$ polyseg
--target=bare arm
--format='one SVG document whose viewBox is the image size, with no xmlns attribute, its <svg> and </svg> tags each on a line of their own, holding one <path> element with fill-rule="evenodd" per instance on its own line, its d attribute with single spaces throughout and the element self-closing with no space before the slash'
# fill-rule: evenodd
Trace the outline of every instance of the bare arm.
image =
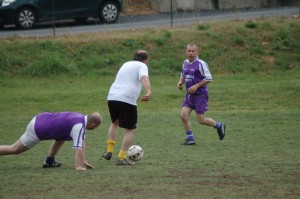
<svg viewBox="0 0 300 199">
<path fill-rule="evenodd" d="M 86 147 L 85 142 L 84 140 L 82 148 L 83 156 L 83 160 L 82 158 L 83 161 L 82 162 L 85 167 L 86 165 L 86 168 L 91 169 L 95 168 L 92 166 L 94 165 L 92 165 L 87 161 L 86 154 Z"/>
<path fill-rule="evenodd" d="M 204 80 L 202 80 L 202 81 L 192 86 L 188 89 L 188 93 L 192 94 L 196 92 L 197 89 L 202 87 L 208 84 L 210 81 Z"/>
<path fill-rule="evenodd" d="M 86 147 L 85 146 L 85 142 L 83 142 L 83 145 L 81 149 L 76 149 L 75 156 L 75 166 L 76 170 L 86 170 L 86 168 L 82 167 L 81 163 L 82 164 L 88 168 L 93 169 L 91 168 L 95 168 L 86 160 L 86 155 L 85 151 Z"/>
<path fill-rule="evenodd" d="M 141 79 L 142 84 L 146 92 L 146 93 L 144 96 L 143 95 L 141 100 L 144 101 L 148 101 L 152 93 L 151 92 L 151 88 L 150 81 L 148 76 L 142 76 Z"/>
<path fill-rule="evenodd" d="M 75 169 L 78 170 L 86 170 L 86 168 L 82 167 L 81 164 L 83 160 L 83 155 L 84 157 L 83 152 L 83 150 L 78 148 L 78 149 L 75 150 Z"/>
<path fill-rule="evenodd" d="M 182 90 L 180 89 L 184 88 L 182 87 L 185 82 L 184 78 L 181 76 L 179 80 L 177 85 L 178 89 Z"/>
</svg>

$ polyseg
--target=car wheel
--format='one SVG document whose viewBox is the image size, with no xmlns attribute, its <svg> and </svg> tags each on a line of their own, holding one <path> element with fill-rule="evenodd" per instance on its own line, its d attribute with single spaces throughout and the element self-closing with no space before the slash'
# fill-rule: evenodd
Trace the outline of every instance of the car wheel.
<svg viewBox="0 0 300 199">
<path fill-rule="evenodd" d="M 101 22 L 106 23 L 114 23 L 118 19 L 120 10 L 119 11 L 119 7 L 116 5 L 117 4 L 111 1 L 107 1 L 109 2 L 106 2 L 101 6 L 99 10 L 99 14 L 98 16 Z"/>
<path fill-rule="evenodd" d="M 81 24 L 87 21 L 88 18 L 86 17 L 82 17 L 84 18 L 74 18 L 74 21 L 79 24 Z"/>
<path fill-rule="evenodd" d="M 20 29 L 29 29 L 33 28 L 37 20 L 36 18 L 36 14 L 35 14 L 34 10 L 28 7 L 24 7 L 19 10 L 16 15 L 16 26 Z"/>
</svg>

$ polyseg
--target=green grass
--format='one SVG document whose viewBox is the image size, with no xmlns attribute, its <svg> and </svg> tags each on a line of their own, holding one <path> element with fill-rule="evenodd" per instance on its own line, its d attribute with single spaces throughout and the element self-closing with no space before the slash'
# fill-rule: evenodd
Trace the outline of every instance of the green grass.
<svg viewBox="0 0 300 199">
<path fill-rule="evenodd" d="M 273 74 L 279 71 L 295 70 L 299 71 L 300 31 L 299 18 L 275 18 L 252 21 L 242 21 L 218 22 L 174 28 L 151 29 L 114 32 L 91 34 L 53 38 L 35 38 L 23 39 L 15 37 L 0 40 L 0 74 L 5 75 L 37 76 L 52 77 L 60 74 L 77 76 L 94 75 L 101 76 L 114 75 L 121 64 L 131 58 L 133 52 L 140 48 L 149 51 L 150 59 L 150 74 L 155 75 L 165 74 L 172 75 L 179 73 L 182 61 L 185 57 L 184 50 L 188 42 L 196 42 L 200 48 L 201 58 L 207 62 L 214 74 L 235 73 L 258 73 Z"/>
<path fill-rule="evenodd" d="M 0 40 L 0 144 L 12 144 L 21 136 L 31 118 L 39 112 L 50 111 L 76 111 L 84 113 L 100 111 L 105 122 L 96 130 L 87 132 L 87 157 L 96 168 L 85 172 L 77 172 L 74 168 L 74 153 L 69 142 L 65 143 L 57 157 L 64 165 L 59 169 L 42 169 L 42 163 L 52 142 L 46 141 L 40 143 L 32 149 L 20 155 L 0 156 L 0 199 L 77 198 L 171 198 L 289 198 L 300 198 L 300 136 L 298 128 L 300 121 L 300 82 L 299 61 L 300 42 L 299 33 L 300 27 L 299 18 L 278 18 L 252 21 L 217 22 L 170 29 L 151 29 L 135 31 L 124 31 L 108 33 L 52 38 L 33 38 L 25 39 L 14 37 Z M 149 51 L 150 57 L 149 65 L 153 95 L 149 102 L 138 104 L 139 114 L 138 128 L 133 144 L 139 144 L 145 151 L 144 158 L 133 167 L 116 167 L 115 162 L 124 132 L 119 131 L 117 143 L 112 161 L 101 160 L 101 154 L 106 148 L 107 132 L 110 122 L 106 101 L 107 92 L 121 63 L 130 59 L 132 52 L 141 48 Z M 214 80 L 209 86 L 210 94 L 208 116 L 218 121 L 224 121 L 227 125 L 227 136 L 220 142 L 215 129 L 197 124 L 195 114 L 192 114 L 191 120 L 197 145 L 185 147 L 178 144 L 185 138 L 179 114 L 184 92 L 177 89 L 180 68 L 183 60 L 186 43 L 192 41 L 199 41 L 201 48 L 200 56 L 209 64 Z"/>
<path fill-rule="evenodd" d="M 156 76 L 152 77 L 153 97 L 148 103 L 139 103 L 139 119 L 138 130 L 134 142 L 142 146 L 145 152 L 144 158 L 133 167 L 116 167 L 115 162 L 116 152 L 112 161 L 103 161 L 100 157 L 106 146 L 106 136 L 109 124 L 109 117 L 106 105 L 106 94 L 113 77 L 95 78 L 68 78 L 63 76 L 54 78 L 39 78 L 29 79 L 25 77 L 10 78 L 2 77 L 0 81 L 1 93 L 0 97 L 1 119 L 1 144 L 10 144 L 20 137 L 32 116 L 41 111 L 79 111 L 84 113 L 99 110 L 104 118 L 104 124 L 97 130 L 87 132 L 87 157 L 96 168 L 85 172 L 75 172 L 74 167 L 74 154 L 70 143 L 65 143 L 57 157 L 64 165 L 58 169 L 42 169 L 41 165 L 51 142 L 42 142 L 29 151 L 17 156 L 2 156 L 0 165 L 1 179 L 0 198 L 300 198 L 300 173 L 299 138 L 298 127 L 300 115 L 299 103 L 300 73 L 282 73 L 273 76 L 259 75 L 231 75 L 215 76 L 215 81 L 209 85 L 210 93 L 210 109 L 207 116 L 227 123 L 227 135 L 224 141 L 219 141 L 215 129 L 197 124 L 193 115 L 191 119 L 198 145 L 187 147 L 177 144 L 184 139 L 183 128 L 179 117 L 180 105 L 183 95 L 176 87 L 178 77 L 168 77 Z M 119 150 L 123 132 L 120 130 L 115 151 Z"/>
</svg>

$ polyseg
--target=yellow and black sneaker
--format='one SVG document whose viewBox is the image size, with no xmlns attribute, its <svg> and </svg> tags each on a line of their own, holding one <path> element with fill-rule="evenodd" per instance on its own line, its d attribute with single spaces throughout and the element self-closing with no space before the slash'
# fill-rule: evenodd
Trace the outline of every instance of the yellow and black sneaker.
<svg viewBox="0 0 300 199">
<path fill-rule="evenodd" d="M 123 160 L 118 158 L 116 162 L 117 167 L 118 166 L 123 165 L 134 165 L 135 163 L 133 161 L 126 159 Z"/>
</svg>

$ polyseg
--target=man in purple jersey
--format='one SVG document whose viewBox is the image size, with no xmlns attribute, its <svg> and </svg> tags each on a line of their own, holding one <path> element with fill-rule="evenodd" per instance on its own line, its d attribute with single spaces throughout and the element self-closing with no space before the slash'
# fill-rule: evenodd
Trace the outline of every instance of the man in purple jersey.
<svg viewBox="0 0 300 199">
<path fill-rule="evenodd" d="M 86 159 L 85 150 L 85 133 L 86 129 L 91 130 L 95 129 L 102 123 L 102 119 L 101 115 L 97 112 L 92 113 L 86 116 L 80 113 L 72 112 L 57 112 L 55 113 L 45 112 L 39 114 L 34 117 L 28 125 L 25 132 L 21 137 L 21 138 L 11 145 L 0 145 L 0 155 L 19 154 L 26 151 L 34 146 L 38 143 L 43 140 L 54 140 L 49 150 L 48 155 L 43 164 L 43 168 L 60 167 L 62 164 L 55 160 L 55 156 L 61 147 L 64 141 L 69 141 L 73 140 L 73 147 L 76 151 L 75 162 L 75 166 L 76 170 L 87 170 L 82 165 L 88 168 L 94 168 Z"/>
<path fill-rule="evenodd" d="M 194 145 L 196 144 L 189 119 L 189 116 L 194 109 L 197 115 L 197 120 L 200 124 L 205 125 L 211 126 L 217 129 L 218 134 L 220 140 L 223 140 L 225 136 L 225 127 L 226 127 L 224 123 L 217 122 L 210 118 L 205 118 L 205 113 L 208 109 L 208 91 L 207 84 L 213 80 L 207 64 L 207 63 L 202 60 L 198 57 L 198 47 L 193 43 L 187 44 L 186 51 L 187 59 L 183 63 L 181 75 L 177 87 L 182 90 L 182 86 L 185 82 L 186 86 L 186 94 L 184 99 L 182 103 L 181 116 L 180 114 L 186 134 L 186 140 L 180 144 L 187 145 Z"/>
</svg>

